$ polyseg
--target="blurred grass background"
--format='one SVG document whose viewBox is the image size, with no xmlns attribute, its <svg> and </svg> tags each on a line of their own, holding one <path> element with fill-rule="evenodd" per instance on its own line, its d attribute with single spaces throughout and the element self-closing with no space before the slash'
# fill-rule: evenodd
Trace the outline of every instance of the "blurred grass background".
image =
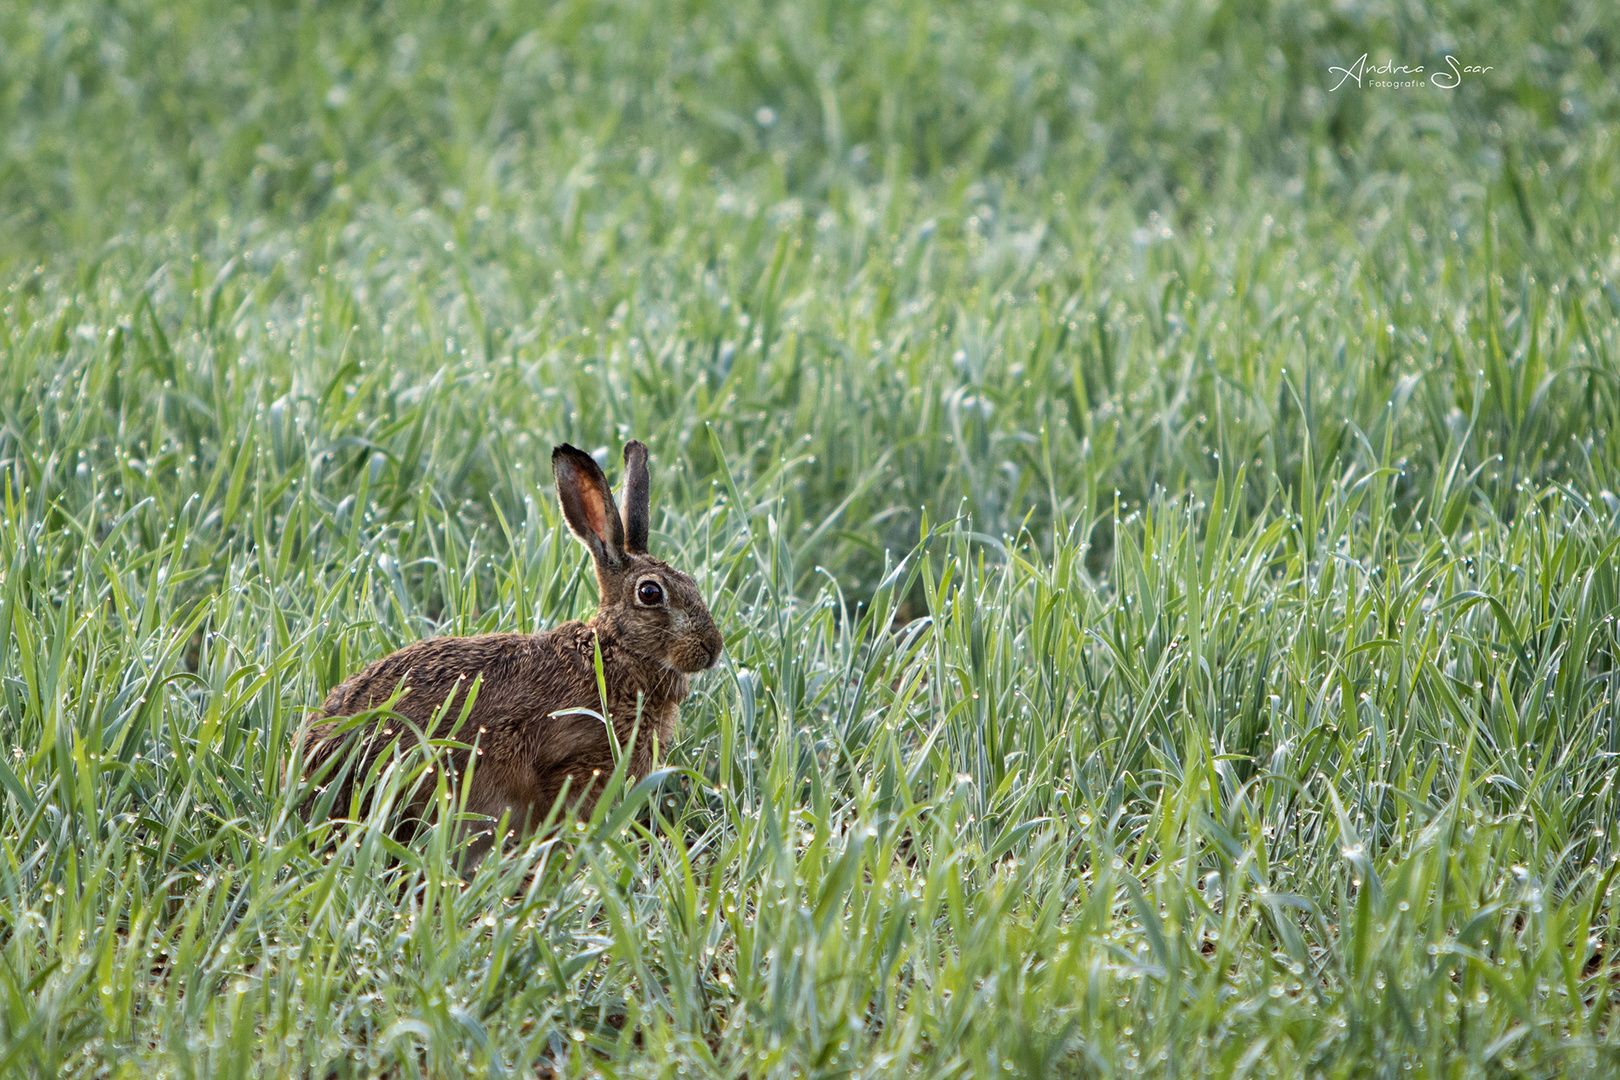
<svg viewBox="0 0 1620 1080">
<path fill-rule="evenodd" d="M 640 1074 L 1602 1075 L 1615 1066 L 1611 999 L 1619 293 L 1620 17 L 1604 3 L 765 4 L 0 4 L 0 558 L 0 785 L 0 1072 L 369 1075 L 556 1070 Z M 292 817 L 287 744 L 303 710 L 359 664 L 426 633 L 542 628 L 590 607 L 575 546 L 557 541 L 544 455 L 563 438 L 612 454 L 632 435 L 653 447 L 660 548 L 712 594 L 731 654 L 689 705 L 672 775 L 581 836 L 516 852 L 459 884 L 438 830 L 401 849 L 378 819 L 311 830 Z M 1371 62 L 1488 64 L 1454 89 L 1330 86 L 1364 52 Z"/>
</svg>

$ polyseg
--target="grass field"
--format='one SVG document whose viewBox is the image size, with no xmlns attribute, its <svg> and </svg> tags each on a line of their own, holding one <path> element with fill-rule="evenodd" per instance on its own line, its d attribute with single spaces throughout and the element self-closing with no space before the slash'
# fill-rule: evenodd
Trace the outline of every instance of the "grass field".
<svg viewBox="0 0 1620 1080">
<path fill-rule="evenodd" d="M 919 0 L 515 3 L 0 2 L 0 1076 L 733 1076 L 1592 1077 L 1620 1075 L 1620 630 L 1620 11 L 1604 0 L 1328 4 L 1225 0 L 928 6 Z M 426 634 L 544 629 L 595 603 L 584 550 L 563 537 L 545 460 L 562 439 L 612 456 L 633 435 L 653 449 L 655 550 L 699 578 L 726 638 L 727 658 L 697 681 L 666 771 L 604 801 L 594 821 L 456 874 L 450 828 L 397 841 L 386 814 L 305 825 L 290 739 L 325 690 L 367 661 Z M 1479 67 L 1453 89 L 1331 86 L 1361 53 L 1441 72 L 1445 54 Z M 384 795 L 439 778 L 418 755 L 384 777 Z"/>
</svg>

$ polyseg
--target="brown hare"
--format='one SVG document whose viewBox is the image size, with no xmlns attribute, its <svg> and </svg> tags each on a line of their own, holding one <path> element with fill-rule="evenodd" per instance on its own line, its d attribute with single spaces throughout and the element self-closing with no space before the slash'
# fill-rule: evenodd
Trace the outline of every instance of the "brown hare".
<svg viewBox="0 0 1620 1080">
<path fill-rule="evenodd" d="M 415 740 L 409 724 L 386 719 L 338 736 L 343 718 L 383 705 L 400 692 L 391 710 L 424 731 L 440 717 L 429 737 L 447 737 L 462 715 L 467 689 L 482 675 L 476 701 L 453 737 L 479 748 L 465 809 L 493 823 L 507 814 L 510 829 L 528 832 L 545 819 L 567 783 L 569 804 L 578 815 L 588 816 L 614 766 L 615 751 L 598 716 L 604 707 L 594 663 L 600 649 L 606 708 L 617 741 L 630 749 L 629 774 L 645 777 L 654 765 L 654 745 L 668 747 L 691 674 L 712 667 L 723 649 L 721 636 L 691 577 L 648 554 L 650 484 L 645 445 L 633 440 L 624 447 L 625 483 L 622 519 L 604 473 L 589 455 L 566 443 L 553 451 L 552 464 L 563 517 L 593 558 L 600 595 L 598 612 L 587 622 L 570 621 L 538 635 L 508 633 L 423 639 L 375 662 L 334 688 L 302 737 L 306 773 L 345 753 L 355 737 L 364 741 L 333 807 L 347 809 L 351 782 L 398 739 Z M 468 751 L 450 754 L 457 774 L 466 768 Z M 493 838 L 486 834 L 473 844 L 474 852 L 485 851 Z M 424 812 L 427 797 L 419 795 L 411 810 Z"/>
</svg>

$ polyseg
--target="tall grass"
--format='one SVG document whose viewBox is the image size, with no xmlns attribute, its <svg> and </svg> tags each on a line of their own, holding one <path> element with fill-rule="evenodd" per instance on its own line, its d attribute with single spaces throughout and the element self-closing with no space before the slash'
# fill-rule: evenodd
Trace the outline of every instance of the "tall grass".
<svg viewBox="0 0 1620 1080">
<path fill-rule="evenodd" d="M 1039 6 L 645 5 L 629 2 L 536 11 L 423 5 L 0 6 L 0 695 L 0 1075 L 1020 1075 L 1605 1076 L 1620 1066 L 1614 1017 L 1620 393 L 1614 18 L 1602 4 L 1321 9 L 1287 4 Z M 328 688 L 367 661 L 426 634 L 541 629 L 591 608 L 584 554 L 562 536 L 542 463 L 556 440 L 612 451 L 633 434 L 653 447 L 655 551 L 696 575 L 726 636 L 727 659 L 697 682 L 665 772 L 615 789 L 595 817 L 461 872 L 451 824 L 397 836 L 388 813 L 418 783 L 455 811 L 429 751 L 388 763 L 369 816 L 306 823 L 291 734 Z M 1455 94 L 1328 91 L 1325 71 L 1362 53 L 1494 64 Z"/>
</svg>

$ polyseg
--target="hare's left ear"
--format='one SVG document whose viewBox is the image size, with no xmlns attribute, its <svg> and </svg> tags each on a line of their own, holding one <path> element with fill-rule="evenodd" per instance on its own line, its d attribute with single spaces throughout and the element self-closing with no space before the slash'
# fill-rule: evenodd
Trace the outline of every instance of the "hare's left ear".
<svg viewBox="0 0 1620 1080">
<path fill-rule="evenodd" d="M 570 529 L 589 549 L 599 570 L 619 571 L 627 560 L 621 519 L 605 476 L 589 455 L 567 443 L 555 448 L 552 457 L 552 466 L 563 514 Z"/>
<path fill-rule="evenodd" d="M 650 517 L 650 483 L 647 448 L 640 441 L 632 440 L 624 446 L 625 475 L 623 516 L 624 548 L 630 554 L 646 554 Z"/>
</svg>

